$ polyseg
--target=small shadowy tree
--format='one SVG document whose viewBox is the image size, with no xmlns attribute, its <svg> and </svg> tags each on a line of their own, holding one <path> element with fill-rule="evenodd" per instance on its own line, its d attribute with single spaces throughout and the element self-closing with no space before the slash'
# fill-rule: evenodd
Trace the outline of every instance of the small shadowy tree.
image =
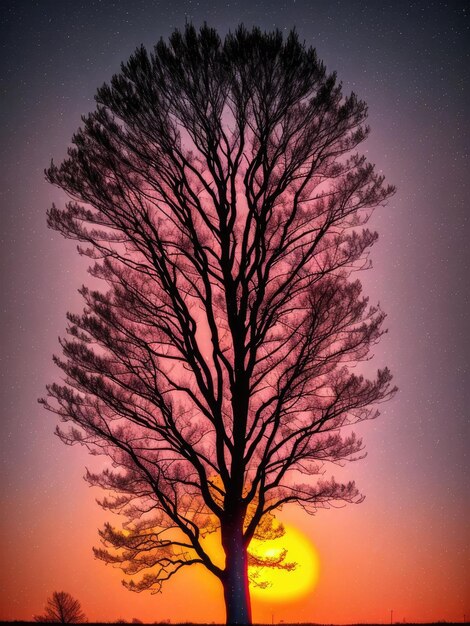
<svg viewBox="0 0 470 626">
<path fill-rule="evenodd" d="M 156 45 L 151 54 L 141 47 L 97 95 L 97 109 L 84 119 L 64 162 L 47 170 L 47 178 L 73 198 L 63 209 L 51 208 L 48 226 L 81 243 L 78 251 L 94 260 L 89 272 L 107 284 L 107 290 L 80 289 L 86 305 L 82 314 L 69 314 L 68 337 L 61 341 L 63 357 L 54 359 L 65 374 L 65 383 L 49 385 L 45 406 L 73 426 L 56 432 L 66 444 L 79 443 L 111 460 L 101 473 L 87 473 L 86 480 L 108 491 L 100 505 L 128 517 L 123 531 L 107 524 L 101 534 L 105 548 L 94 551 L 97 557 L 142 578 L 124 583 L 131 591 L 156 590 L 182 568 L 201 563 L 223 583 L 228 624 L 251 623 L 248 571 L 251 538 L 270 532 L 270 516 L 284 504 L 298 504 L 311 514 L 330 503 L 360 502 L 362 498 L 353 481 L 343 484 L 323 476 L 329 465 L 359 458 L 363 446 L 350 427 L 376 415 L 375 405 L 391 396 L 390 374 L 385 368 L 369 381 L 357 367 L 381 336 L 384 312 L 369 304 L 352 272 L 368 267 L 368 254 L 378 235 L 364 227 L 373 208 L 384 203 L 394 191 L 355 148 L 367 137 L 366 105 L 353 94 L 344 97 L 334 74 L 327 74 L 313 49 L 301 44 L 296 34 L 266 33 L 241 27 L 222 41 L 214 29 L 188 27 Z M 218 530 L 226 564 L 218 565 L 206 548 L 205 534 Z M 283 558 L 267 565 L 283 566 Z"/>
<path fill-rule="evenodd" d="M 69 593 L 61 591 L 62 592 L 54 592 L 47 601 L 44 614 L 33 617 L 36 622 L 47 623 L 54 623 L 75 624 L 88 622 L 83 612 L 79 601 L 73 598 Z"/>
</svg>

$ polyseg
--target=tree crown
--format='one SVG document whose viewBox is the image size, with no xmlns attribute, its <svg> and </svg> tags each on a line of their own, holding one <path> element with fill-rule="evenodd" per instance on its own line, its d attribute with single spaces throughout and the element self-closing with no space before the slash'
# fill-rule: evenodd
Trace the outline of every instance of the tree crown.
<svg viewBox="0 0 470 626">
<path fill-rule="evenodd" d="M 353 94 L 344 97 L 334 74 L 328 74 L 314 51 L 300 43 L 294 31 L 287 36 L 239 27 L 222 41 L 214 29 L 188 27 L 156 45 L 152 53 L 140 47 L 109 83 L 98 90 L 96 111 L 85 117 L 64 163 L 47 169 L 48 180 L 68 192 L 73 200 L 63 209 L 51 208 L 48 225 L 80 243 L 79 251 L 94 260 L 89 272 L 109 285 L 105 292 L 83 287 L 84 313 L 69 315 L 68 337 L 61 342 L 64 357 L 55 360 L 66 376 L 65 385 L 51 384 L 45 405 L 73 427 L 56 431 L 66 443 L 80 443 L 111 459 L 112 465 L 86 479 L 114 494 L 100 501 L 105 508 L 128 515 L 128 527 L 123 533 L 108 525 L 101 534 L 105 543 L 118 551 L 96 550 L 97 557 L 120 565 L 130 574 L 151 569 L 132 589 L 156 589 L 183 566 L 201 562 L 222 579 L 226 574 L 204 549 L 203 534 L 221 527 L 223 538 L 239 519 L 245 547 L 280 506 L 295 502 L 311 512 L 331 502 L 359 502 L 362 497 L 353 482 L 343 484 L 321 477 L 328 465 L 358 458 L 363 444 L 348 427 L 376 415 L 374 405 L 393 394 L 388 369 L 380 370 L 373 381 L 353 372 L 350 366 L 364 360 L 381 335 L 385 315 L 378 306 L 370 306 L 352 272 L 368 265 L 368 252 L 378 236 L 365 227 L 371 212 L 395 191 L 355 149 L 368 136 L 366 105 Z"/>
<path fill-rule="evenodd" d="M 79 601 L 73 598 L 68 592 L 61 591 L 59 592 L 53 592 L 52 596 L 47 601 L 44 614 L 35 616 L 33 621 L 44 623 L 62 623 L 66 624 L 70 623 L 74 624 L 79 623 L 83 623 L 87 621 L 85 614 L 83 612 Z"/>
</svg>

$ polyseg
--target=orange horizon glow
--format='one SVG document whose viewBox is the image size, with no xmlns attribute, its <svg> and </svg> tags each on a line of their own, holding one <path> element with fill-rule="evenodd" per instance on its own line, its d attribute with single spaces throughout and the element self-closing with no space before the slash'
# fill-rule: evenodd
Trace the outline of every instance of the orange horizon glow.
<svg viewBox="0 0 470 626">
<path fill-rule="evenodd" d="M 434 543 L 437 529 L 425 524 L 426 508 L 417 504 L 413 512 L 411 525 L 408 517 L 395 527 L 395 535 L 389 536 L 387 518 L 393 514 L 389 504 L 380 499 L 380 495 L 369 480 L 369 498 L 361 505 L 320 512 L 312 518 L 294 507 L 285 507 L 277 517 L 288 529 L 293 528 L 315 546 L 322 569 L 316 585 L 301 597 L 290 596 L 281 602 L 261 599 L 257 593 L 251 593 L 254 623 L 300 622 L 331 624 L 370 623 L 390 624 L 390 609 L 394 610 L 395 621 L 403 622 L 462 621 L 465 610 L 466 590 L 464 562 L 460 559 L 461 577 L 447 577 L 445 564 L 451 550 L 456 559 L 454 572 L 459 573 L 459 556 L 457 538 L 447 537 L 447 545 Z M 93 497 L 99 494 L 80 481 L 83 465 L 90 465 L 90 458 L 77 448 L 71 456 L 76 460 L 67 467 L 67 478 L 57 484 L 57 491 L 46 499 L 47 507 L 40 511 L 36 521 L 37 548 L 28 555 L 28 569 L 17 560 L 17 545 L 6 545 L 5 562 L 16 563 L 24 572 L 21 581 L 8 577 L 0 592 L 0 618 L 6 620 L 30 619 L 42 611 L 46 601 L 53 591 L 64 590 L 77 598 L 90 621 L 140 620 L 151 623 L 169 619 L 174 623 L 183 622 L 222 623 L 226 620 L 222 587 L 219 581 L 201 566 L 188 567 L 163 586 L 163 592 L 155 595 L 131 593 L 122 586 L 123 572 L 94 559 L 91 548 L 99 544 L 97 529 L 111 517 L 96 505 Z M 22 532 L 27 538 L 29 521 L 34 518 L 34 498 L 30 499 L 32 510 L 24 515 Z M 73 497 L 65 507 L 62 499 L 69 491 L 68 484 L 74 484 Z M 365 479 L 368 469 L 357 464 L 355 473 Z M 57 441 L 57 456 L 62 456 L 62 445 Z M 70 450 L 65 449 L 63 458 L 71 460 Z M 17 603 L 7 602 L 7 598 L 18 598 Z M 119 526 L 122 521 L 115 517 L 115 526 Z"/>
</svg>

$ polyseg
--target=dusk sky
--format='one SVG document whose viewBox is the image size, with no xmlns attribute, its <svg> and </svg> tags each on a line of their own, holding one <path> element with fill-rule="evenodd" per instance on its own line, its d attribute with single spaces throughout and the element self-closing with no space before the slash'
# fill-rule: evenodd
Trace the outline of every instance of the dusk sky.
<svg viewBox="0 0 470 626">
<path fill-rule="evenodd" d="M 469 2 L 340 0 L 233 1 L 149 0 L 2 0 L 1 5 L 0 245 L 1 265 L 1 416 L 0 619 L 32 619 L 53 591 L 66 591 L 79 599 L 89 620 L 211 621 L 224 620 L 222 590 L 200 569 L 188 570 L 170 582 L 161 595 L 132 594 L 121 586 L 122 573 L 94 560 L 91 547 L 98 545 L 97 529 L 110 517 L 94 501 L 100 494 L 82 481 L 83 472 L 95 462 L 82 449 L 66 447 L 53 435 L 55 420 L 37 404 L 46 384 L 60 377 L 51 360 L 66 326 L 65 313 L 83 308 L 77 289 L 88 280 L 86 261 L 77 255 L 74 244 L 46 227 L 46 211 L 52 203 L 63 204 L 64 194 L 46 183 L 43 172 L 52 159 L 60 163 L 82 116 L 93 109 L 95 89 L 110 78 L 140 43 L 149 47 L 189 21 L 198 26 L 205 21 L 223 35 L 241 23 L 266 30 L 296 28 L 302 41 L 314 46 L 330 71 L 335 70 L 346 94 L 353 90 L 368 103 L 371 136 L 361 149 L 398 190 L 387 206 L 376 211 L 372 223 L 381 237 L 372 251 L 373 269 L 361 276 L 367 294 L 387 312 L 388 333 L 375 349 L 374 367 L 389 366 L 400 392 L 381 408 L 381 417 L 360 427 L 368 457 L 337 472 L 356 482 L 367 499 L 360 505 L 321 511 L 313 518 L 295 509 L 285 509 L 278 517 L 307 537 L 316 551 L 320 566 L 317 585 L 304 596 L 279 603 L 254 599 L 254 622 L 304 621 L 322 623 L 390 622 L 392 609 L 394 621 L 461 621 L 470 615 L 470 561 L 469 314 L 470 240 L 469 223 Z"/>
</svg>

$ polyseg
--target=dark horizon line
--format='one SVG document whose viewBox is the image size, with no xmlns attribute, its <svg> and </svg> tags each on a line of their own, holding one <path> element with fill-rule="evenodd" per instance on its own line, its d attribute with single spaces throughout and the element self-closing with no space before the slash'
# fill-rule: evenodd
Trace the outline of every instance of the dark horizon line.
<svg viewBox="0 0 470 626">
<path fill-rule="evenodd" d="M 115 620 L 107 622 L 83 622 L 91 626 L 107 626 L 110 624 L 141 624 L 144 626 L 149 626 L 156 624 L 176 626 L 226 626 L 225 622 L 191 622 L 187 621 L 177 622 L 173 622 L 169 620 L 159 620 L 152 622 L 134 622 L 122 619 L 123 620 Z M 253 622 L 252 626 L 273 626 L 273 624 L 283 624 L 283 626 L 383 626 L 390 623 L 389 621 L 379 622 L 353 622 L 337 624 L 330 622 L 288 622 L 282 620 L 278 622 Z M 434 626 L 437 624 L 446 624 L 446 626 L 453 626 L 459 624 L 470 624 L 468 619 L 457 622 L 453 622 L 442 619 L 431 622 L 421 622 L 393 621 L 392 626 L 396 624 L 406 624 L 406 626 Z M 0 624 L 14 624 L 18 625 L 25 624 L 48 624 L 52 622 L 37 622 L 33 620 L 28 621 L 20 620 L 0 620 Z"/>
</svg>

